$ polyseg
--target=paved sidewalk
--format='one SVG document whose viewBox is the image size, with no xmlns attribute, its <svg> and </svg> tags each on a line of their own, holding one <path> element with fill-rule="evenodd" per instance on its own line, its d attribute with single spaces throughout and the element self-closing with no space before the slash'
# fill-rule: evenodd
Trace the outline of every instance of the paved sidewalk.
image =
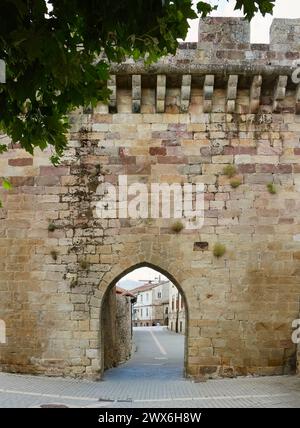
<svg viewBox="0 0 300 428">
<path fill-rule="evenodd" d="M 300 377 L 294 376 L 288 376 L 211 380 L 204 383 L 196 383 L 186 380 L 176 381 L 134 380 L 125 383 L 117 380 L 108 380 L 100 382 L 92 382 L 81 380 L 27 376 L 0 373 L 0 407 L 32 407 L 44 404 L 57 403 L 72 407 L 109 407 L 114 408 L 137 407 L 145 407 L 149 408 L 156 407 L 166 408 L 195 407 L 205 408 L 210 407 L 291 407 L 300 408 Z"/>
<path fill-rule="evenodd" d="M 131 360 L 119 367 L 106 372 L 103 381 L 93 382 L 84 380 L 60 378 L 49 378 L 41 376 L 29 376 L 0 373 L 0 407 L 37 407 L 48 404 L 63 404 L 69 407 L 98 407 L 121 408 L 132 407 L 151 408 L 155 407 L 170 408 L 192 407 L 197 408 L 226 407 L 291 407 L 300 408 L 300 377 L 294 376 L 263 377 L 257 378 L 250 377 L 233 379 L 210 380 L 204 383 L 195 383 L 183 377 L 183 351 L 184 337 L 161 328 L 135 329 L 135 336 L 137 351 Z"/>
</svg>

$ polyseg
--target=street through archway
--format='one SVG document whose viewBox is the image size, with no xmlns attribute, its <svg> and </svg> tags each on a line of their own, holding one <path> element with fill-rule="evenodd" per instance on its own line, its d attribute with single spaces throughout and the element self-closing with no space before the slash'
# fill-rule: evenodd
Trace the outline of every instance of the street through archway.
<svg viewBox="0 0 300 428">
<path fill-rule="evenodd" d="M 111 380 L 116 379 L 121 380 L 142 379 L 144 378 L 156 380 L 168 379 L 176 380 L 183 378 L 184 364 L 184 336 L 170 331 L 165 327 L 135 327 L 133 335 L 135 352 L 133 353 L 132 358 L 125 363 L 115 368 L 107 370 L 104 375 L 104 380 Z"/>
</svg>

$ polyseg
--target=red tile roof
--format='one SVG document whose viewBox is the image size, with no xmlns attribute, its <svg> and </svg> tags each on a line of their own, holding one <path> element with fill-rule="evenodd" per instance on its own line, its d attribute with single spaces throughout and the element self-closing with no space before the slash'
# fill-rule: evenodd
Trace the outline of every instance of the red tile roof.
<svg viewBox="0 0 300 428">
<path fill-rule="evenodd" d="M 135 297 L 134 294 L 133 294 L 129 291 L 121 287 L 117 286 L 116 287 L 116 293 L 124 296 L 131 297 Z"/>
<path fill-rule="evenodd" d="M 169 282 L 170 281 L 162 281 L 158 283 L 149 282 L 142 285 L 131 290 L 132 293 L 137 294 L 137 293 L 147 291 L 152 289 L 160 285 L 162 285 Z"/>
<path fill-rule="evenodd" d="M 131 290 L 131 291 L 133 294 L 137 294 L 137 293 L 146 291 L 150 290 L 156 286 L 158 284 L 154 284 L 149 283 L 142 285 Z"/>
</svg>

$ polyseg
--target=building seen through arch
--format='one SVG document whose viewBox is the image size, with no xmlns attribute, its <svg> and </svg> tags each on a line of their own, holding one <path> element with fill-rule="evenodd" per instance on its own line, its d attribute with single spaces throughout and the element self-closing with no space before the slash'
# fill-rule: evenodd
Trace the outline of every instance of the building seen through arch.
<svg viewBox="0 0 300 428">
<path fill-rule="evenodd" d="M 153 354 L 152 358 L 154 362 L 158 359 L 164 359 L 163 366 L 168 370 L 168 364 L 171 360 L 174 367 L 174 357 L 170 356 L 174 353 L 177 367 L 184 369 L 184 339 L 176 340 L 177 333 L 185 334 L 186 329 L 184 297 L 173 282 L 153 269 L 142 267 L 133 270 L 129 275 L 119 278 L 116 284 L 109 289 L 103 301 L 102 317 L 103 333 L 104 362 L 103 369 L 106 370 L 117 366 L 129 360 L 130 367 L 137 361 L 137 368 L 142 360 L 150 359 L 149 354 Z M 161 343 L 164 350 L 162 354 Z"/>
<path fill-rule="evenodd" d="M 185 333 L 186 315 L 184 300 L 181 294 L 175 285 L 170 280 L 161 280 L 160 276 L 158 281 L 150 281 L 130 291 L 136 296 L 136 301 L 133 306 L 133 326 L 136 327 L 161 325 L 159 326 L 167 326 L 169 330 L 183 334 Z"/>
<path fill-rule="evenodd" d="M 139 287 L 138 287 L 130 291 L 136 296 L 136 301 L 133 307 L 133 327 L 146 326 L 156 326 L 154 325 L 168 326 L 169 298 L 170 289 L 172 285 L 170 281 L 164 281 L 160 279 L 157 281 L 149 281 Z"/>
</svg>

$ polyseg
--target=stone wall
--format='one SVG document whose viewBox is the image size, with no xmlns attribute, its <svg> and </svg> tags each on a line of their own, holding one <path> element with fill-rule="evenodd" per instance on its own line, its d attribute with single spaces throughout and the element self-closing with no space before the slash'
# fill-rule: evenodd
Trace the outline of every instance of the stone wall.
<svg viewBox="0 0 300 428">
<path fill-rule="evenodd" d="M 103 361 L 103 369 L 105 370 L 117 366 L 119 362 L 118 358 L 117 345 L 117 335 L 118 333 L 116 327 L 117 301 L 116 293 L 114 288 L 112 288 L 103 299 L 103 306 L 101 324 L 103 339 L 104 350 Z"/>
<path fill-rule="evenodd" d="M 300 91 L 290 76 L 300 56 L 298 32 L 300 21 L 274 21 L 270 45 L 250 45 L 247 24 L 236 19 L 224 20 L 214 18 L 201 22 L 199 44 L 183 44 L 175 57 L 168 57 L 146 69 L 143 64 L 130 62 L 112 67 L 112 77 L 109 83 L 112 93 L 109 105 L 75 112 L 71 116 L 72 128 L 64 164 L 56 168 L 49 165 L 47 153 L 36 153 L 34 158 L 15 146 L 0 158 L 0 175 L 9 177 L 14 187 L 10 192 L 0 191 L 4 207 L 0 212 L 0 318 L 6 321 L 7 343 L 0 345 L 0 368 L 12 372 L 95 377 L 101 375 L 104 363 L 104 343 L 107 339 L 102 322 L 104 296 L 108 288 L 136 266 L 152 266 L 176 284 L 184 296 L 187 310 L 186 374 L 190 376 L 208 375 L 278 374 L 294 372 L 296 365 L 296 347 L 291 341 L 292 321 L 299 317 L 300 251 L 300 118 L 299 114 Z M 173 219 L 136 220 L 124 219 L 99 219 L 95 213 L 96 204 L 103 195 L 96 193 L 100 182 L 117 183 L 119 174 L 127 175 L 130 182 L 205 183 L 205 222 L 201 230 L 183 230 L 177 234 L 172 229 Z M 227 164 L 235 164 L 241 185 L 234 189 L 224 171 Z M 214 258 L 213 249 L 216 242 L 224 243 L 227 251 L 223 257 Z M 278 193 L 270 194 L 266 186 L 272 182 Z"/>
<path fill-rule="evenodd" d="M 118 355 L 118 364 L 126 362 L 131 356 L 133 343 L 132 342 L 132 309 L 131 298 L 123 295 L 116 295 L 117 300 L 116 323 L 117 340 L 116 347 Z"/>
<path fill-rule="evenodd" d="M 114 286 L 106 295 L 103 302 L 102 321 L 101 323 L 102 327 L 104 349 L 103 366 L 104 370 L 117 366 L 130 358 L 132 350 L 132 326 L 131 315 L 132 311 L 131 304 L 131 297 L 117 293 Z"/>
</svg>

